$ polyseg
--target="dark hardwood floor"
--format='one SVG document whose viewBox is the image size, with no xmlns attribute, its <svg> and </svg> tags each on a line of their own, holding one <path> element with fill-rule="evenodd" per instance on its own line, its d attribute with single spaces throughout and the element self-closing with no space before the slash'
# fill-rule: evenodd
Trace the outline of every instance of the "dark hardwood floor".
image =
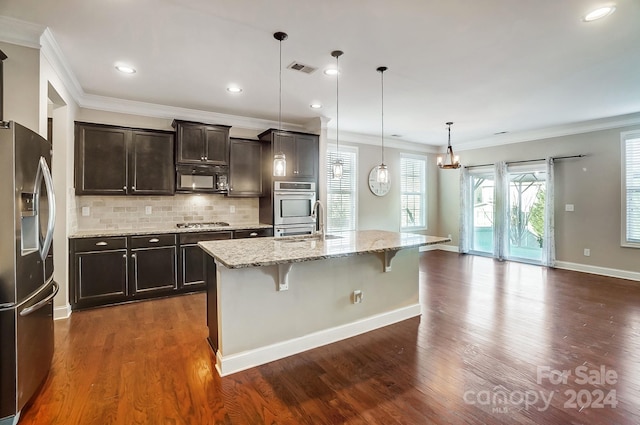
<svg viewBox="0 0 640 425">
<path fill-rule="evenodd" d="M 73 313 L 70 319 L 56 322 L 56 349 L 51 372 L 40 394 L 23 414 L 20 424 L 433 424 L 640 424 L 640 283 L 438 251 L 422 254 L 420 275 L 423 316 L 223 378 L 218 377 L 206 338 L 204 293 Z"/>
</svg>

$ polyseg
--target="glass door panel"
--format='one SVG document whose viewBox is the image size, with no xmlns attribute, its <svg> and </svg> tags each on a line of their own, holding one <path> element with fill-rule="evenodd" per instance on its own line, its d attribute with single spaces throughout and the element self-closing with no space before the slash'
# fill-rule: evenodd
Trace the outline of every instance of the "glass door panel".
<svg viewBox="0 0 640 425">
<path fill-rule="evenodd" d="M 494 192 L 495 180 L 493 172 L 483 174 L 474 174 L 470 176 L 471 180 L 472 200 L 470 204 L 472 208 L 472 232 L 471 251 L 475 253 L 480 253 L 492 255 L 494 248 Z"/>
<path fill-rule="evenodd" d="M 543 246 L 545 227 L 544 212 L 546 185 L 546 172 L 543 166 L 533 170 L 509 171 L 508 175 L 509 181 L 508 206 L 508 236 L 507 258 L 510 259 L 538 263 L 542 261 Z"/>
</svg>

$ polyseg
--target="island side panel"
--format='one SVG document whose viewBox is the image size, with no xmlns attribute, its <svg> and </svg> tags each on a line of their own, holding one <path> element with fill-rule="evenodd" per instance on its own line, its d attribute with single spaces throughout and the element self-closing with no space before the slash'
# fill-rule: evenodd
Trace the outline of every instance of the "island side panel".
<svg viewBox="0 0 640 425">
<path fill-rule="evenodd" d="M 416 307 L 419 315 L 419 281 L 418 248 L 400 250 L 394 258 L 391 272 L 384 272 L 384 253 L 374 253 L 313 261 L 294 263 L 289 274 L 289 290 L 277 292 L 278 266 L 272 266 L 229 269 L 218 264 L 217 270 L 218 318 L 219 339 L 218 358 L 232 356 L 338 327 L 352 324 L 377 315 L 382 315 L 409 307 Z M 352 304 L 353 290 L 362 290 L 364 300 L 359 304 Z"/>
<path fill-rule="evenodd" d="M 205 267 L 207 291 L 206 301 L 207 303 L 207 313 L 208 341 L 214 352 L 218 352 L 219 338 L 218 311 L 217 276 L 217 268 L 214 260 L 210 255 L 205 255 Z"/>
</svg>

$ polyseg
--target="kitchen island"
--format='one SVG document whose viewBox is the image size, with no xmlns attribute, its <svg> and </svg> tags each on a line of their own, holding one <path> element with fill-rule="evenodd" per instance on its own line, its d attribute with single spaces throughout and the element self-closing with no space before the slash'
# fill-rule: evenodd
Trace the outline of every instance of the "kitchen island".
<svg viewBox="0 0 640 425">
<path fill-rule="evenodd" d="M 419 247 L 447 242 L 451 239 L 415 234 L 370 230 L 327 235 L 326 241 L 316 237 L 268 238 L 200 242 L 199 246 L 207 253 L 207 316 L 210 343 L 216 355 L 216 369 L 223 376 L 417 316 L 421 314 L 418 296 Z"/>
</svg>

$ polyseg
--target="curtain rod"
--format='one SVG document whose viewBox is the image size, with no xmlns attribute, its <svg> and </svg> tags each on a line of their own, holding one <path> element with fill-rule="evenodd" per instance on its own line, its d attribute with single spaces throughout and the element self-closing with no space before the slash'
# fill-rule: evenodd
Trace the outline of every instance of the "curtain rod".
<svg viewBox="0 0 640 425">
<path fill-rule="evenodd" d="M 545 157 L 541 159 L 522 160 L 518 161 L 508 161 L 505 163 L 509 164 L 513 164 L 533 162 L 545 161 Z M 555 160 L 559 159 L 580 158 L 585 157 L 587 156 L 583 154 L 580 154 L 576 155 L 552 157 Z M 483 164 L 477 165 L 465 166 L 465 168 L 472 168 L 490 166 L 496 165 L 494 163 L 490 163 L 488 164 Z"/>
</svg>

